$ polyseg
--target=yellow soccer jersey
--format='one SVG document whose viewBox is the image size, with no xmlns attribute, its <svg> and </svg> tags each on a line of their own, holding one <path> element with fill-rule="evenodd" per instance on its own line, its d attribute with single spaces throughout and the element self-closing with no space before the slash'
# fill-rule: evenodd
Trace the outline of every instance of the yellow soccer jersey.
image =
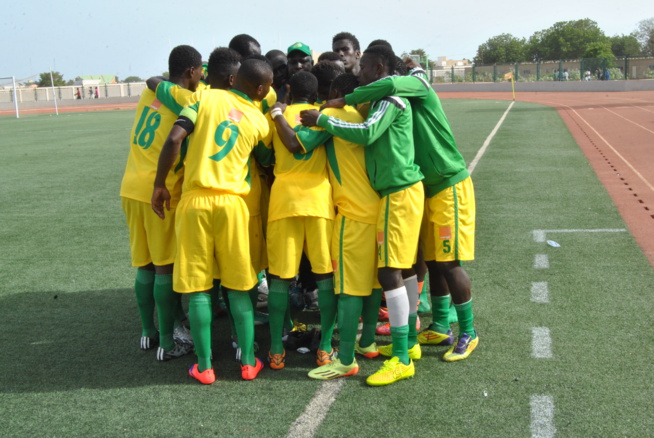
<svg viewBox="0 0 654 438">
<path fill-rule="evenodd" d="M 246 195 L 250 189 L 249 161 L 251 152 L 257 144 L 270 142 L 270 130 L 269 123 L 249 97 L 235 90 L 221 90 L 208 88 L 194 94 L 196 103 L 184 109 L 181 115 L 190 119 L 194 124 L 194 130 L 189 136 L 189 142 L 185 165 L 184 192 L 206 189 L 238 195 Z"/>
<path fill-rule="evenodd" d="M 327 159 L 324 147 L 316 147 L 303 153 L 292 154 L 287 149 L 276 131 L 273 135 L 273 145 L 275 156 L 275 180 L 271 189 L 268 222 L 292 216 L 304 216 L 319 217 L 330 219 L 334 219 L 334 210 L 331 191 L 327 169 Z M 319 108 L 315 105 L 309 104 L 292 104 L 287 106 L 283 116 L 292 128 L 300 124 L 299 114 L 302 110 Z"/>
<path fill-rule="evenodd" d="M 277 95 L 274 89 L 270 86 L 270 91 L 262 101 L 255 101 L 254 104 L 261 109 L 262 114 L 267 114 L 272 106 L 277 102 Z"/>
<path fill-rule="evenodd" d="M 140 201 L 150 203 L 160 153 L 163 145 L 170 131 L 180 112 L 189 102 L 192 92 L 170 82 L 164 81 L 158 85 L 156 94 L 148 89 L 143 92 L 137 106 L 135 120 L 131 131 L 130 142 L 130 150 L 120 192 L 121 196 Z M 165 182 L 171 195 L 171 206 L 175 206 L 181 195 L 184 170 L 182 165 L 184 157 L 180 156 L 179 160 L 170 171 Z"/>
<path fill-rule="evenodd" d="M 317 144 L 324 143 L 329 165 L 329 173 L 333 194 L 333 199 L 338 212 L 349 219 L 370 224 L 376 224 L 378 207 L 380 199 L 379 194 L 372 188 L 366 171 L 365 158 L 365 148 L 361 146 L 332 135 L 321 128 L 314 130 L 304 127 L 297 132 L 297 138 L 305 148 L 310 150 Z M 357 110 L 349 105 L 341 109 L 329 108 L 324 110 L 323 114 L 334 117 L 347 122 L 356 124 L 363 123 L 364 120 Z"/>
</svg>

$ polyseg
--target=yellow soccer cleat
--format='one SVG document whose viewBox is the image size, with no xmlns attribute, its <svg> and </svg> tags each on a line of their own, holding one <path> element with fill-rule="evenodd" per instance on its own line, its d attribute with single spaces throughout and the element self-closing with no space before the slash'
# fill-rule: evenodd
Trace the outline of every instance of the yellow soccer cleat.
<svg viewBox="0 0 654 438">
<path fill-rule="evenodd" d="M 391 384 L 403 379 L 412 378 L 415 374 L 415 368 L 412 360 L 408 365 L 405 365 L 400 362 L 398 357 L 394 357 L 385 361 L 383 365 L 378 371 L 367 378 L 366 383 L 371 386 L 382 386 Z"/>
<path fill-rule="evenodd" d="M 355 344 L 355 352 L 370 359 L 376 358 L 380 354 L 376 343 L 374 342 L 370 345 L 366 347 L 361 347 L 358 341 Z"/>
<path fill-rule="evenodd" d="M 343 365 L 337 357 L 332 362 L 328 363 L 310 371 L 308 377 L 319 380 L 327 380 L 356 375 L 360 369 L 355 359 L 350 365 Z"/>
<path fill-rule="evenodd" d="M 452 346 L 443 356 L 443 360 L 448 362 L 452 362 L 466 359 L 474 350 L 478 344 L 479 340 L 479 336 L 473 339 L 469 335 L 464 333 L 458 341 L 456 345 Z"/>
<path fill-rule="evenodd" d="M 434 330 L 432 324 L 428 328 L 417 335 L 417 340 L 419 344 L 428 345 L 433 345 L 448 346 L 453 344 L 453 337 L 451 328 L 447 333 L 441 333 Z"/>
<path fill-rule="evenodd" d="M 416 343 L 413 347 L 409 348 L 408 355 L 410 359 L 415 360 L 421 359 L 422 355 L 420 344 Z M 393 352 L 392 351 L 393 344 L 388 344 L 390 345 L 382 346 L 378 347 L 379 353 L 384 356 L 391 357 Z"/>
</svg>

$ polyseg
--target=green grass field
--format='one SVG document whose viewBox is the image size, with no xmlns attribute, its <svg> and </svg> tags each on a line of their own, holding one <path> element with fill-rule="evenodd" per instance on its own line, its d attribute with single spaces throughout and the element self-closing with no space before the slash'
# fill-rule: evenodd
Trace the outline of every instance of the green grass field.
<svg viewBox="0 0 654 438">
<path fill-rule="evenodd" d="M 411 436 L 490 437 L 566 436 L 581 437 L 651 436 L 654 430 L 651 361 L 654 351 L 652 320 L 654 272 L 628 232 L 571 232 L 558 230 L 625 229 L 621 217 L 554 108 L 517 102 L 473 173 L 477 199 L 477 261 L 465 264 L 471 276 L 480 346 L 466 362 L 442 363 L 443 347 L 424 347 L 415 378 L 382 388 L 367 388 L 364 379 L 382 364 L 359 357 L 360 374 L 344 381 L 330 410 L 312 436 L 403 437 Z M 130 265 L 127 231 L 118 193 L 126 159 L 133 111 L 0 118 L 3 163 L 0 220 L 0 310 L 2 354 L 0 360 L 0 436 L 22 437 L 159 436 L 255 436 L 284 437 L 323 385 L 305 377 L 315 362 L 313 356 L 290 352 L 284 371 L 265 369 L 255 381 L 243 382 L 231 348 L 226 319 L 219 319 L 214 332 L 214 364 L 219 380 L 211 386 L 202 386 L 186 375 L 194 356 L 158 364 L 154 353 L 138 350 L 140 327 L 132 287 L 135 271 Z M 443 102 L 464 156 L 470 162 L 510 103 L 505 101 L 447 100 Z M 551 358 L 533 357 L 532 328 L 548 328 L 551 338 Z M 552 401 L 552 423 L 543 425 L 542 413 L 529 402 L 542 395 Z M 548 283 L 549 303 L 532 302 L 532 283 Z M 561 244 L 557 249 L 534 239 L 533 230 L 549 230 L 546 237 Z M 269 343 L 266 328 L 257 328 L 256 338 L 266 352 Z M 536 255 L 547 256 L 549 269 L 534 269 Z M 316 314 L 306 314 L 307 322 L 316 323 Z M 430 315 L 421 316 L 423 327 L 430 323 Z"/>
</svg>

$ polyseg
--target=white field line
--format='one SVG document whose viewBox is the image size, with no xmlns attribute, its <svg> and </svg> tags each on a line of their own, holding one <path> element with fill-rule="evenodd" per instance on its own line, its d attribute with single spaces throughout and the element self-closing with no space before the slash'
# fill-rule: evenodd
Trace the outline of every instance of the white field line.
<svg viewBox="0 0 654 438">
<path fill-rule="evenodd" d="M 302 414 L 297 418 L 291 426 L 286 438 L 310 438 L 314 436 L 316 431 L 324 419 L 346 380 L 342 378 L 337 380 L 325 381 L 316 392 L 313 398 L 309 403 Z"/>
<path fill-rule="evenodd" d="M 537 303 L 549 303 L 549 297 L 548 282 L 532 282 L 531 291 L 531 301 Z"/>
<path fill-rule="evenodd" d="M 625 232 L 628 230 L 624 229 L 557 229 L 552 229 L 550 230 L 533 230 L 533 237 L 535 242 L 545 242 L 547 233 L 604 233 Z"/>
<path fill-rule="evenodd" d="M 549 262 L 548 255 L 546 254 L 536 254 L 534 260 L 533 268 L 536 269 L 548 269 L 549 267 Z"/>
<path fill-rule="evenodd" d="M 548 359 L 553 357 L 552 350 L 552 342 L 549 328 L 545 327 L 532 327 L 532 357 L 539 359 Z"/>
<path fill-rule="evenodd" d="M 550 438 L 555 436 L 556 430 L 554 423 L 554 406 L 553 397 L 545 395 L 532 395 L 530 400 L 531 416 L 531 424 L 530 426 L 532 438 Z"/>
<path fill-rule="evenodd" d="M 468 168 L 469 173 L 472 174 L 478 163 L 481 159 L 489 145 L 499 129 L 509 112 L 512 107 L 515 103 L 515 101 L 511 102 L 511 103 L 485 141 L 472 161 L 469 165 Z"/>
</svg>

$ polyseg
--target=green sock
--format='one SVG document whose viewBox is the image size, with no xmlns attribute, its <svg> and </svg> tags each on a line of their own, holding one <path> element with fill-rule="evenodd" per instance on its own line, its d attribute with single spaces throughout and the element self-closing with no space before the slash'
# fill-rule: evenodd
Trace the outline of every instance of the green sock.
<svg viewBox="0 0 654 438">
<path fill-rule="evenodd" d="M 361 336 L 359 340 L 359 345 L 362 347 L 369 347 L 375 340 L 375 335 L 376 325 L 378 318 L 382 294 L 382 289 L 373 289 L 373 290 L 370 296 L 363 297 L 362 314 L 362 323 L 363 327 Z"/>
<path fill-rule="evenodd" d="M 172 289 L 172 273 L 165 275 L 155 275 L 154 282 L 154 297 L 156 304 L 158 317 L 160 346 L 167 351 L 172 350 L 174 346 L 173 334 L 177 301 L 176 293 Z"/>
<path fill-rule="evenodd" d="M 450 303 L 449 314 L 449 324 L 456 323 L 458 322 L 458 316 L 456 312 L 456 309 L 453 302 Z"/>
<path fill-rule="evenodd" d="M 338 323 L 340 338 L 340 345 L 338 357 L 343 365 L 350 365 L 354 360 L 354 349 L 358 327 L 358 323 L 363 307 L 363 297 L 341 294 L 338 299 Z"/>
<path fill-rule="evenodd" d="M 474 317 L 472 311 L 472 299 L 464 303 L 460 304 L 454 304 L 457 313 L 458 319 L 460 337 L 464 333 L 470 335 L 472 339 L 476 339 L 477 335 L 473 325 Z"/>
<path fill-rule="evenodd" d="M 449 331 L 450 327 L 449 317 L 451 297 L 449 294 L 445 296 L 432 296 L 432 305 L 433 327 L 435 331 L 445 334 Z"/>
<path fill-rule="evenodd" d="M 407 339 L 408 345 L 407 343 L 408 348 L 412 348 L 417 342 L 417 331 L 416 324 L 418 316 L 417 313 L 409 314 L 408 321 L 408 335 Z"/>
<path fill-rule="evenodd" d="M 318 302 L 320 310 L 321 330 L 321 339 L 319 349 L 329 352 L 332 352 L 332 338 L 338 310 L 338 297 L 334 292 L 333 278 L 328 278 L 322 280 L 316 281 L 318 288 Z"/>
<path fill-rule="evenodd" d="M 193 337 L 196 354 L 198 358 L 198 370 L 202 372 L 211 367 L 211 345 L 212 341 L 211 336 L 211 322 L 212 318 L 211 299 L 211 294 L 198 292 L 190 294 L 189 303 L 189 317 L 191 325 L 191 332 Z"/>
<path fill-rule="evenodd" d="M 390 326 L 392 342 L 392 357 L 398 357 L 403 364 L 408 365 L 410 361 L 408 354 L 408 339 L 409 325 L 397 327 Z"/>
<path fill-rule="evenodd" d="M 242 365 L 249 365 L 253 366 L 256 365 L 254 351 L 254 315 L 249 293 L 244 291 L 240 291 L 228 290 L 230 306 L 230 311 L 235 324 L 235 328 L 238 339 L 238 344 L 241 349 L 241 361 Z"/>
<path fill-rule="evenodd" d="M 269 322 L 271 341 L 270 350 L 272 354 L 282 354 L 284 349 L 282 337 L 289 297 L 288 293 L 290 281 L 273 278 L 269 284 L 268 306 L 269 314 Z"/>
<path fill-rule="evenodd" d="M 155 308 L 154 293 L 154 271 L 141 269 L 137 269 L 134 289 L 142 327 L 142 331 L 141 336 L 152 337 L 156 336 L 156 328 L 154 322 L 154 312 Z"/>
</svg>

